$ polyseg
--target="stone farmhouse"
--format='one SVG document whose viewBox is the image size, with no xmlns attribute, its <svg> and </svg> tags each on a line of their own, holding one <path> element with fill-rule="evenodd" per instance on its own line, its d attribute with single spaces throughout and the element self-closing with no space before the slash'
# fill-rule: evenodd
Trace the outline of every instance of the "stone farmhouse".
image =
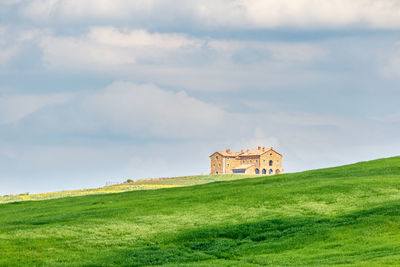
<svg viewBox="0 0 400 267">
<path fill-rule="evenodd" d="M 232 152 L 229 148 L 224 151 L 218 151 L 210 155 L 210 174 L 258 174 L 266 174 L 270 175 L 275 174 L 279 174 L 283 172 L 282 167 L 282 155 L 274 150 L 272 147 L 268 149 L 264 147 L 259 146 L 258 149 L 252 149 L 254 150 L 247 149 L 246 151 L 242 150 L 239 152 Z"/>
</svg>

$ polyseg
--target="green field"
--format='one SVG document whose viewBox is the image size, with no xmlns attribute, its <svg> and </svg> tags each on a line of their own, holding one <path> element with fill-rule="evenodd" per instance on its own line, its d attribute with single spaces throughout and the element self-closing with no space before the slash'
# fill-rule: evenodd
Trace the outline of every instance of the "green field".
<svg viewBox="0 0 400 267">
<path fill-rule="evenodd" d="M 283 266 L 365 266 L 400 265 L 400 157 L 395 157 L 345 166 L 297 173 L 219 182 L 176 188 L 145 190 L 111 194 L 82 196 L 38 201 L 17 202 L 0 205 L 0 266 L 105 266 L 120 265 L 133 266 L 156 265 L 183 266 L 256 266 L 262 265 Z"/>
</svg>

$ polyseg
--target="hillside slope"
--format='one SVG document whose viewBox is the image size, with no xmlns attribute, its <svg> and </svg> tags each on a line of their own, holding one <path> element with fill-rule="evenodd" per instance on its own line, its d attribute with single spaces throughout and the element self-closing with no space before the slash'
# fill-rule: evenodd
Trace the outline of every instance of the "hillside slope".
<svg viewBox="0 0 400 267">
<path fill-rule="evenodd" d="M 33 194 L 26 193 L 15 195 L 10 195 L 0 196 L 0 204 L 14 202 L 18 201 L 37 200 L 52 199 L 57 198 L 77 196 L 100 194 L 116 193 L 141 190 L 150 190 L 168 188 L 180 187 L 196 185 L 209 183 L 219 181 L 226 181 L 242 179 L 256 176 L 255 175 L 229 174 L 225 174 L 223 175 L 200 175 L 163 178 L 143 179 L 133 182 L 128 182 L 96 188 L 75 190 L 69 190 L 45 193 Z"/>
<path fill-rule="evenodd" d="M 56 199 L 33 202 L 19 202 L 0 205 L 0 266 L 14 265 L 77 266 L 104 266 L 119 265 L 140 266 L 153 264 L 192 266 L 226 265 L 249 266 L 268 265 L 297 266 L 344 265 L 348 266 L 399 265 L 400 261 L 400 157 L 395 157 L 345 166 L 283 175 L 213 183 L 188 187 Z"/>
</svg>

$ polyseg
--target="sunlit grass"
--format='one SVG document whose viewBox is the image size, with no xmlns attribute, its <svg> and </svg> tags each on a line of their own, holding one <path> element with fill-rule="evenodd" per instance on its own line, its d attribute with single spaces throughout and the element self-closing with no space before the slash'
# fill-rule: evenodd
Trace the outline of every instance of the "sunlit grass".
<svg viewBox="0 0 400 267">
<path fill-rule="evenodd" d="M 94 195 L 38 201 L 15 202 L 0 205 L 0 266 L 145 266 L 154 265 L 177 266 L 338 266 L 398 266 L 400 261 L 400 157 L 396 157 L 340 167 L 297 173 L 237 180 L 233 177 L 220 177 L 228 181 L 156 190 L 140 190 L 121 193 Z M 189 178 L 179 178 L 175 185 L 182 186 Z M 213 181 L 220 178 L 208 177 Z"/>
</svg>

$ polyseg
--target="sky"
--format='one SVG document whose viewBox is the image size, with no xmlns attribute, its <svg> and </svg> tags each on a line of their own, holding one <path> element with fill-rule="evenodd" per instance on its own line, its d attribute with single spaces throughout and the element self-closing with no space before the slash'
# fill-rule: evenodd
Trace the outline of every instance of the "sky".
<svg viewBox="0 0 400 267">
<path fill-rule="evenodd" d="M 396 0 L 148 0 L 0 0 L 0 194 L 32 193 L 95 187 L 128 179 L 204 174 L 209 172 L 209 156 L 215 151 L 229 148 L 234 151 L 261 146 L 272 147 L 283 155 L 284 172 L 294 172 L 400 155 L 400 1 Z"/>
</svg>

